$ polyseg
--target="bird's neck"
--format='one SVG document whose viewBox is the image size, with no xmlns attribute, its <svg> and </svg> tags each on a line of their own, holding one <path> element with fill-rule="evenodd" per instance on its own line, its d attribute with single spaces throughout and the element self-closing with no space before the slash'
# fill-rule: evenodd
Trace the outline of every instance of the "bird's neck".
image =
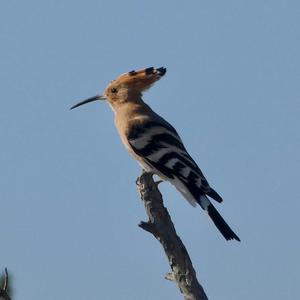
<svg viewBox="0 0 300 300">
<path fill-rule="evenodd" d="M 136 117 L 137 115 L 141 116 L 142 115 L 147 115 L 151 110 L 151 109 L 141 98 L 134 101 L 127 101 L 122 103 L 118 103 L 118 105 L 112 105 L 117 118 L 118 117 L 125 117 L 130 120 L 132 118 Z"/>
<path fill-rule="evenodd" d="M 115 113 L 115 121 L 117 128 L 127 128 L 133 120 L 143 118 L 147 118 L 153 113 L 150 107 L 140 99 L 140 101 L 136 102 L 126 102 L 121 105 L 119 105 L 114 109 Z"/>
</svg>

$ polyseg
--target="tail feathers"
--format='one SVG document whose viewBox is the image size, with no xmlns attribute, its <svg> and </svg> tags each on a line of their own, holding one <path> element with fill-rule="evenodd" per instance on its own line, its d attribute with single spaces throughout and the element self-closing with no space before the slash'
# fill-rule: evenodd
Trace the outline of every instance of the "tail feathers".
<svg viewBox="0 0 300 300">
<path fill-rule="evenodd" d="M 223 201 L 222 197 L 212 188 L 210 188 L 209 192 L 206 193 L 207 195 L 216 201 L 220 203 Z"/>
<path fill-rule="evenodd" d="M 208 214 L 214 223 L 226 240 L 231 240 L 236 239 L 234 240 L 240 241 L 239 237 L 236 235 L 226 222 L 219 213 L 214 206 L 210 203 L 210 205 L 208 205 L 207 210 Z"/>
</svg>

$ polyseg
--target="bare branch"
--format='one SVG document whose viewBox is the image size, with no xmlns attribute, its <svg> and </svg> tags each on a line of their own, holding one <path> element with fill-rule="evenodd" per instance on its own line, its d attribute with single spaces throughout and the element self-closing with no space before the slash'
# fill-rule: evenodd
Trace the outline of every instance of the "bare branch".
<svg viewBox="0 0 300 300">
<path fill-rule="evenodd" d="M 7 268 L 5 268 L 5 275 L 4 280 L 3 287 L 0 287 L 0 300 L 11 300 L 11 298 L 9 296 L 7 291 L 8 287 L 8 275 Z"/>
<path fill-rule="evenodd" d="M 161 193 L 158 189 L 158 185 L 153 179 L 150 173 L 143 172 L 143 173 L 136 181 L 141 198 L 144 203 L 147 214 L 149 218 L 148 222 L 142 222 L 138 225 L 143 229 L 152 234 L 162 245 L 167 256 L 172 272 L 166 275 L 166 279 L 176 282 L 185 300 L 208 300 L 208 299 L 202 287 L 199 283 L 196 277 L 196 273 L 193 267 L 186 248 L 177 234 L 167 209 L 163 205 L 163 201 Z"/>
</svg>

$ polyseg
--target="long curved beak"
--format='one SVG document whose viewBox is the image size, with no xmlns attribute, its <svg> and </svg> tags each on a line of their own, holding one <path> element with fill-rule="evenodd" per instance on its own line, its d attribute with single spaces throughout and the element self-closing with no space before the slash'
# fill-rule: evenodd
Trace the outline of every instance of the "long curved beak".
<svg viewBox="0 0 300 300">
<path fill-rule="evenodd" d="M 87 103 L 92 102 L 99 100 L 106 100 L 106 97 L 105 97 L 101 95 L 97 95 L 92 97 L 91 97 L 82 101 L 81 101 L 70 108 L 71 109 L 77 108 L 77 107 Z"/>
</svg>

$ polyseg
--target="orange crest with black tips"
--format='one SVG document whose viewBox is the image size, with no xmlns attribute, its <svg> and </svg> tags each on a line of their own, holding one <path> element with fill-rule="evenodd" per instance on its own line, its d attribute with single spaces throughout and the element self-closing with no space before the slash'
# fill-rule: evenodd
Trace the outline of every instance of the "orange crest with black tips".
<svg viewBox="0 0 300 300">
<path fill-rule="evenodd" d="M 160 67 L 162 68 L 155 68 L 151 67 L 149 68 L 148 68 L 136 71 L 131 71 L 127 73 L 123 74 L 118 77 L 116 81 L 120 83 L 137 89 L 141 91 L 143 91 L 151 87 L 151 85 L 155 83 L 157 81 L 163 76 L 164 76 L 166 72 L 166 68 Z"/>
<path fill-rule="evenodd" d="M 110 101 L 114 101 L 118 99 L 123 100 L 136 96 L 140 97 L 143 91 L 148 89 L 166 73 L 166 68 L 163 67 L 159 68 L 155 68 L 152 67 L 136 71 L 132 71 L 122 74 L 117 79 L 112 81 L 105 90 L 104 94 Z"/>
</svg>

